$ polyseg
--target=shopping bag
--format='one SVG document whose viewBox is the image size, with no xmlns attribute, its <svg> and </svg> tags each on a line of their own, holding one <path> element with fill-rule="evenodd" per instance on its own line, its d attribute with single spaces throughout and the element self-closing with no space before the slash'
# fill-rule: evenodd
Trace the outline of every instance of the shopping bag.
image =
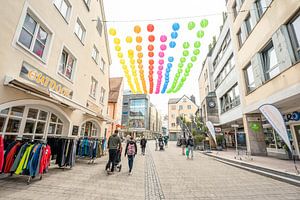
<svg viewBox="0 0 300 200">
<path fill-rule="evenodd" d="M 189 150 L 187 146 L 186 148 L 186 155 L 188 158 L 189 154 Z"/>
</svg>

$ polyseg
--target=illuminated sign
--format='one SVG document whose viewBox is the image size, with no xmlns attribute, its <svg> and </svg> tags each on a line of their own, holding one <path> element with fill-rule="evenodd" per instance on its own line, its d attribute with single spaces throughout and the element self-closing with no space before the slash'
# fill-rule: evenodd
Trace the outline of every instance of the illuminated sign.
<svg viewBox="0 0 300 200">
<path fill-rule="evenodd" d="M 71 99 L 73 94 L 73 91 L 59 82 L 52 78 L 46 74 L 35 68 L 25 63 L 23 63 L 20 73 L 20 77 L 21 77 L 37 85 L 48 89 L 64 96 Z"/>
</svg>

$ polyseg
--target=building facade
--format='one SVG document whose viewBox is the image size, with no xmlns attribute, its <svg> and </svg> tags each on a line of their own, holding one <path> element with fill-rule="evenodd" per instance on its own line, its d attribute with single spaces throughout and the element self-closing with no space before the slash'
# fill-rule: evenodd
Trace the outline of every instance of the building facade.
<svg viewBox="0 0 300 200">
<path fill-rule="evenodd" d="M 24 136 L 39 139 L 53 136 L 76 137 L 86 135 L 92 137 L 104 137 L 109 85 L 109 67 L 111 63 L 107 40 L 105 24 L 101 23 L 105 18 L 102 1 L 57 0 L 41 2 L 37 0 L 26 0 L 22 1 L 9 1 L 0 8 L 1 19 L 0 24 L 2 29 L 0 41 L 1 45 L 0 54 L 0 107 L 0 133 L 8 137 Z"/>
<path fill-rule="evenodd" d="M 175 98 L 169 99 L 168 104 L 168 119 L 169 117 L 168 123 L 168 127 L 170 140 L 177 140 L 177 139 L 182 133 L 181 129 L 178 123 L 177 122 L 177 117 L 181 117 L 180 116 L 184 117 L 186 121 L 191 121 L 191 117 L 192 119 L 195 115 L 195 114 L 198 109 L 198 107 L 195 102 L 194 97 L 193 99 L 192 97 L 193 101 L 185 95 L 184 95 L 180 98 Z"/>
<path fill-rule="evenodd" d="M 289 135 L 290 140 L 294 149 L 295 153 L 299 158 L 300 138 L 300 123 L 299 119 L 300 103 L 300 49 L 300 10 L 299 12 L 300 2 L 297 0 L 291 0 L 287 1 L 277 0 L 227 0 L 227 7 L 228 11 L 233 14 L 229 15 L 234 53 L 236 60 L 236 67 L 238 71 L 241 89 L 240 93 L 242 108 L 244 126 L 246 134 L 248 151 L 255 155 L 267 155 L 281 157 L 286 157 L 286 153 L 283 141 L 281 139 L 260 113 L 259 107 L 264 104 L 272 104 L 278 108 L 284 117 Z"/>
<path fill-rule="evenodd" d="M 117 129 L 121 128 L 122 109 L 123 93 L 124 82 L 122 77 L 117 77 L 115 78 L 110 78 L 109 81 L 109 87 L 108 108 L 108 115 L 110 119 L 112 119 L 107 122 L 107 131 L 106 138 L 110 138 L 108 137 Z"/>
</svg>

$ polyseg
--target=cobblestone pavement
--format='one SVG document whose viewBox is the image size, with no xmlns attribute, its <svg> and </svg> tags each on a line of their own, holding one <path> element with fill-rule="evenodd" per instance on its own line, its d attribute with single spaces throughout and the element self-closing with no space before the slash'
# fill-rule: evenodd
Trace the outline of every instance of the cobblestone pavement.
<svg viewBox="0 0 300 200">
<path fill-rule="evenodd" d="M 175 147 L 175 143 L 170 143 L 168 148 L 164 151 L 155 151 L 153 142 L 149 141 L 146 156 L 138 155 L 135 160 L 133 172 L 133 175 L 128 176 L 127 158 L 122 157 L 122 161 L 123 167 L 121 173 L 117 172 L 113 175 L 108 176 L 104 170 L 107 159 L 107 156 L 96 160 L 96 164 L 87 164 L 88 160 L 79 160 L 74 168 L 65 170 L 54 168 L 50 169 L 48 174 L 44 175 L 42 180 L 33 180 L 30 185 L 26 185 L 26 177 L 16 176 L 0 179 L 0 199 L 53 199 L 57 200 L 64 199 L 85 199 L 89 200 L 96 199 L 150 199 L 199 199 L 203 200 L 224 199 L 231 199 L 236 200 L 253 199 L 257 200 L 264 199 L 300 199 L 300 191 L 298 187 L 281 182 L 256 174 L 218 162 L 198 152 L 194 152 L 194 160 L 187 160 L 181 153 L 181 149 Z"/>
</svg>

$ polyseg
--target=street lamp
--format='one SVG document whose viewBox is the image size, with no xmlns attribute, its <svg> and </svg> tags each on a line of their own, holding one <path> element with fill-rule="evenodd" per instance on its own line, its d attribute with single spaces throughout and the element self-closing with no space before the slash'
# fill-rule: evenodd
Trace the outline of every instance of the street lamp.
<svg viewBox="0 0 300 200">
<path fill-rule="evenodd" d="M 240 126 L 237 124 L 232 124 L 231 127 L 234 128 L 235 132 L 235 141 L 236 151 L 236 155 L 238 155 L 238 151 L 237 146 L 238 146 L 237 139 L 237 128 Z"/>
</svg>

